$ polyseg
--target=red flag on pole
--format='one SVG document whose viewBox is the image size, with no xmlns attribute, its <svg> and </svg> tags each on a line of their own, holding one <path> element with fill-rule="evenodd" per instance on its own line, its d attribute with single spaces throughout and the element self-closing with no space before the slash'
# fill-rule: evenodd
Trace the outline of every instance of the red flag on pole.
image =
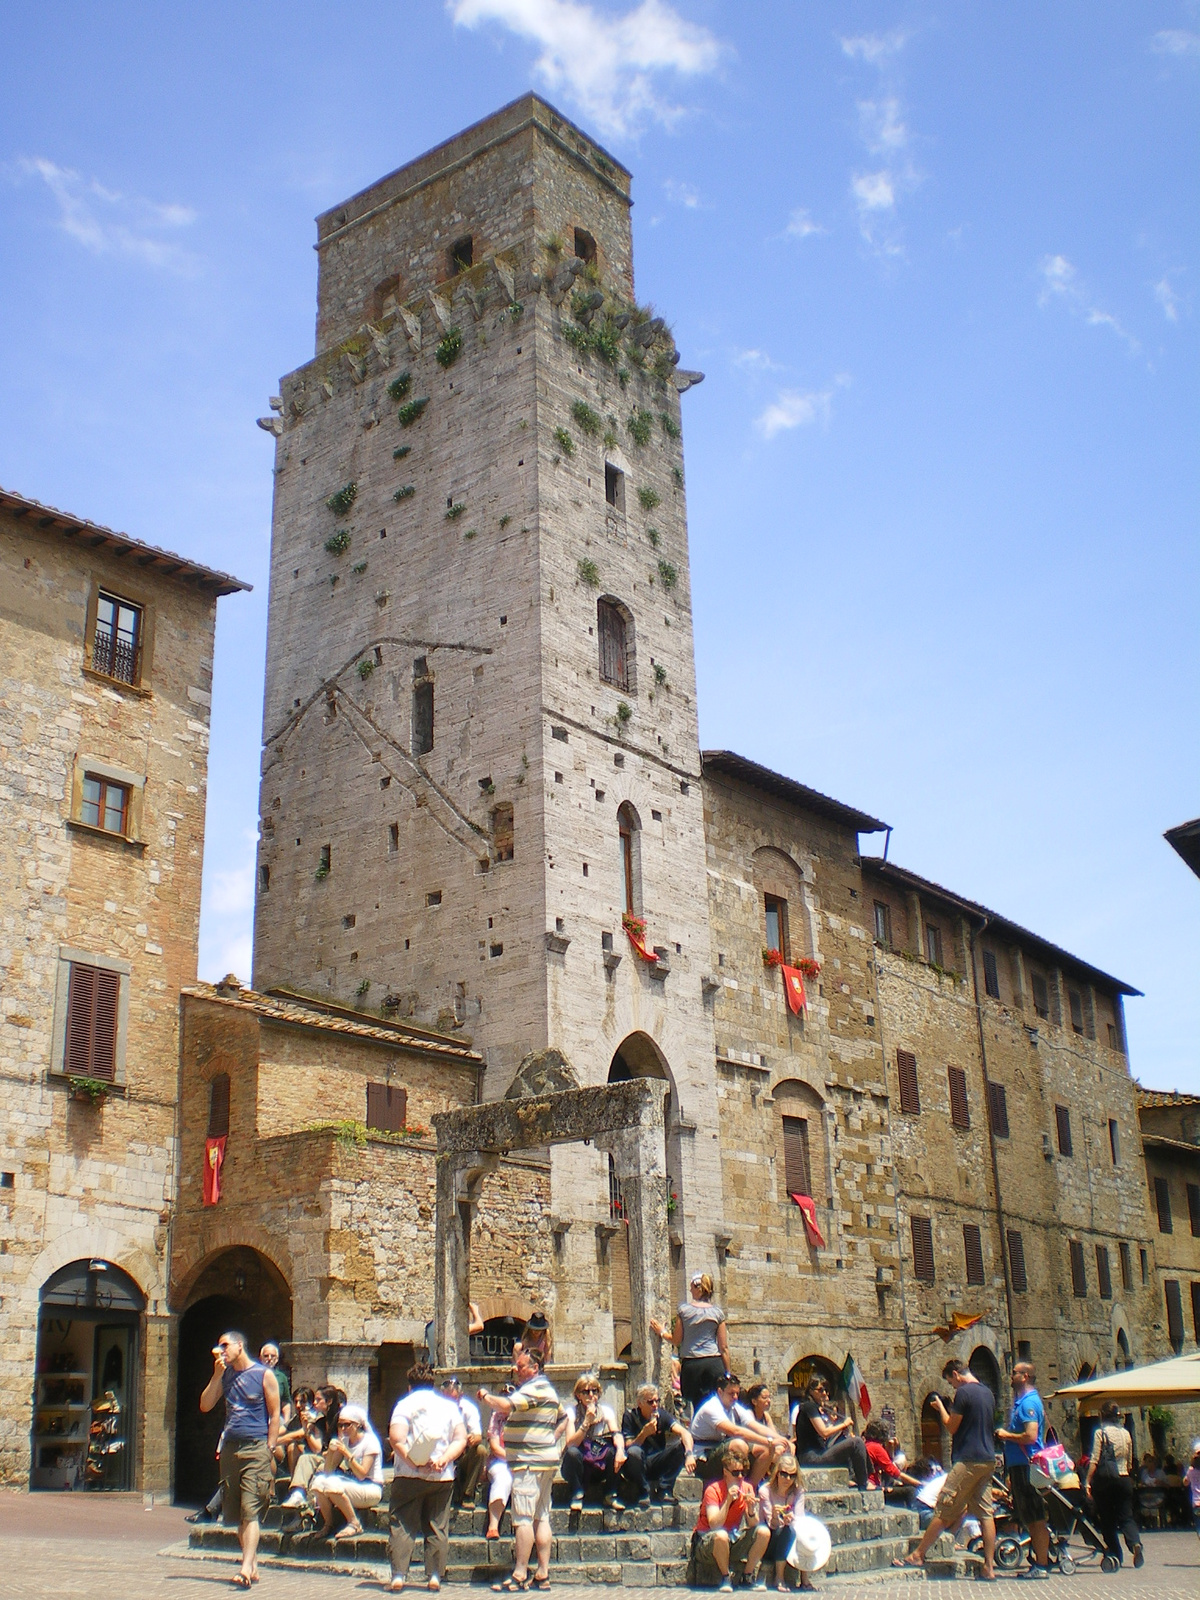
<svg viewBox="0 0 1200 1600">
<path fill-rule="evenodd" d="M 203 1177 L 203 1205 L 212 1206 L 218 1203 L 221 1193 L 221 1172 L 225 1154 L 226 1136 L 207 1138 L 205 1144 L 205 1157 Z"/>
<path fill-rule="evenodd" d="M 808 1007 L 802 974 L 798 968 L 781 963 L 786 1000 L 791 1012 L 797 1016 Z"/>
<path fill-rule="evenodd" d="M 791 1192 L 790 1197 L 801 1211 L 810 1242 L 818 1246 L 825 1246 L 825 1241 L 818 1226 L 815 1203 L 811 1197 L 797 1192 Z"/>
</svg>

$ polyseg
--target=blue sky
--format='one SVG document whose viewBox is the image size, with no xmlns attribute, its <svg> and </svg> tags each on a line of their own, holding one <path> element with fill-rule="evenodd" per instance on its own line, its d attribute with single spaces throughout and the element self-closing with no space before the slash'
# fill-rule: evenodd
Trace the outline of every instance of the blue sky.
<svg viewBox="0 0 1200 1600">
<path fill-rule="evenodd" d="M 684 404 L 702 734 L 889 820 L 892 859 L 997 909 L 1147 991 L 1128 1007 L 1133 1069 L 1146 1084 L 1200 1090 L 1199 885 L 1160 837 L 1165 828 L 1200 813 L 1197 726 L 1197 380 L 1200 7 L 1192 3 L 759 4 L 706 0 L 411 0 L 401 5 L 75 5 L 9 0 L 0 18 L 0 484 L 247 577 L 256 592 L 221 602 L 200 971 L 248 973 L 271 485 L 271 440 L 254 426 L 279 378 L 313 354 L 316 213 L 533 86 L 600 138 L 634 171 L 637 290 L 672 321 L 685 363 L 708 373 Z"/>
</svg>

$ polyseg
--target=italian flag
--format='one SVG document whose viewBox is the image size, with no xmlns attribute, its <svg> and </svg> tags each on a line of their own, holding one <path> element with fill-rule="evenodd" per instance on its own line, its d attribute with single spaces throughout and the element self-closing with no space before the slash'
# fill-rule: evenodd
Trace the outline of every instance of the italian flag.
<svg viewBox="0 0 1200 1600">
<path fill-rule="evenodd" d="M 852 1355 L 848 1353 L 841 1373 L 842 1384 L 851 1400 L 865 1418 L 869 1416 L 871 1403 L 867 1387 Z"/>
</svg>

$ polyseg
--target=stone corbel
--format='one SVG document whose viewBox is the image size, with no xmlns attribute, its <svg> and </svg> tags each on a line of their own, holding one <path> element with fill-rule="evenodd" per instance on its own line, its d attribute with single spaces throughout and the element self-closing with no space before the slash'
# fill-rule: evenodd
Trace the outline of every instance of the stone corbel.
<svg viewBox="0 0 1200 1600">
<path fill-rule="evenodd" d="M 398 306 L 397 310 L 411 350 L 413 354 L 420 354 L 422 346 L 422 330 L 420 316 L 403 306 Z"/>
<path fill-rule="evenodd" d="M 617 1234 L 619 1224 L 607 1223 L 595 1223 L 595 1233 L 597 1241 L 600 1263 L 606 1263 L 609 1258 L 609 1245 L 612 1238 Z"/>
<path fill-rule="evenodd" d="M 620 953 L 613 951 L 604 951 L 602 957 L 604 968 L 609 975 L 614 974 L 620 965 L 623 958 Z"/>
<path fill-rule="evenodd" d="M 386 331 L 368 322 L 363 325 L 363 331 L 369 336 L 383 366 L 387 367 L 391 365 L 390 341 Z"/>
<path fill-rule="evenodd" d="M 516 298 L 516 283 L 514 266 L 498 255 L 492 259 L 491 264 L 510 305 Z"/>
<path fill-rule="evenodd" d="M 654 953 L 656 957 L 655 963 L 649 967 L 649 975 L 653 978 L 664 980 L 670 974 L 670 953 L 668 948 L 664 946 L 654 946 Z"/>
<path fill-rule="evenodd" d="M 429 297 L 430 305 L 434 315 L 443 333 L 448 333 L 453 326 L 453 309 L 450 301 L 437 294 L 431 293 Z"/>
<path fill-rule="evenodd" d="M 708 999 L 717 992 L 722 986 L 721 980 L 710 974 L 704 974 L 700 980 L 703 999 Z"/>
<path fill-rule="evenodd" d="M 257 417 L 257 426 L 277 437 L 281 436 L 283 429 L 283 422 L 279 416 Z"/>
<path fill-rule="evenodd" d="M 565 954 L 571 942 L 570 936 L 549 930 L 545 934 L 545 946 L 548 952 L 561 955 Z"/>
</svg>

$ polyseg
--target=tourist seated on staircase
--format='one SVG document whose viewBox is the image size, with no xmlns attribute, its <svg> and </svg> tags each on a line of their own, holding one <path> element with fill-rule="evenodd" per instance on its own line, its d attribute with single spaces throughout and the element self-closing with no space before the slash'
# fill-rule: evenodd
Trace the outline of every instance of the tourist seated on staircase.
<svg viewBox="0 0 1200 1600">
<path fill-rule="evenodd" d="M 644 1384 L 637 1390 L 637 1403 L 625 1411 L 621 1426 L 626 1448 L 626 1460 L 620 1483 L 620 1492 L 625 1504 L 646 1508 L 654 1501 L 673 1497 L 676 1478 L 685 1467 L 690 1471 L 695 1463 L 691 1433 L 661 1404 L 656 1385 Z"/>
<path fill-rule="evenodd" d="M 759 1487 L 760 1519 L 770 1530 L 770 1538 L 763 1555 L 763 1570 L 769 1580 L 773 1565 L 776 1590 L 785 1591 L 790 1587 L 787 1581 L 787 1558 L 795 1539 L 795 1521 L 806 1513 L 803 1481 L 795 1456 L 789 1452 L 779 1458 L 772 1473 Z M 801 1570 L 798 1577 L 801 1590 L 814 1588 L 808 1572 Z"/>
<path fill-rule="evenodd" d="M 303 1446 L 291 1475 L 289 1493 L 283 1503 L 285 1510 L 303 1512 L 309 1507 L 309 1490 L 312 1480 L 318 1472 L 336 1470 L 337 1460 L 329 1455 L 331 1445 L 336 1441 L 340 1410 L 347 1400 L 344 1391 L 332 1385 L 324 1385 L 315 1391 L 310 1410 L 301 1415 L 305 1428 Z"/>
<path fill-rule="evenodd" d="M 310 1493 L 321 1519 L 320 1533 L 327 1536 L 333 1531 L 336 1515 L 344 1518 L 344 1524 L 334 1536 L 337 1541 L 359 1536 L 364 1531 L 357 1514 L 360 1510 L 373 1508 L 381 1502 L 384 1479 L 381 1442 L 369 1424 L 366 1411 L 356 1405 L 344 1405 L 339 1412 L 337 1436 L 326 1453 L 326 1462 L 333 1468 L 314 1475 L 310 1487 Z"/>
<path fill-rule="evenodd" d="M 887 1429 L 880 1423 L 870 1423 L 864 1428 L 863 1437 L 870 1463 L 870 1474 L 868 1486 L 873 1489 L 882 1488 L 887 1491 L 919 1487 L 919 1480 L 902 1469 L 893 1458 L 889 1445 Z"/>
<path fill-rule="evenodd" d="M 487 1469 L 487 1501 L 488 1519 L 485 1538 L 489 1540 L 499 1539 L 500 1521 L 512 1491 L 512 1472 L 507 1460 L 504 1442 L 504 1414 L 498 1409 L 492 1411 L 487 1429 L 486 1442 L 488 1454 Z M 510 1382 L 500 1389 L 501 1396 L 509 1397 L 515 1388 Z"/>
<path fill-rule="evenodd" d="M 693 1416 L 691 1424 L 695 1458 L 695 1474 L 703 1481 L 715 1480 L 723 1471 L 723 1447 L 733 1440 L 745 1442 L 749 1453 L 751 1481 L 757 1485 L 766 1474 L 776 1455 L 774 1444 L 759 1425 L 737 1420 L 736 1408 L 740 1393 L 740 1379 L 727 1371 L 722 1377 L 714 1394 L 700 1405 Z"/>
<path fill-rule="evenodd" d="M 568 1409 L 568 1421 L 560 1470 L 569 1490 L 571 1511 L 581 1511 L 587 1494 L 597 1492 L 604 1505 L 616 1505 L 615 1480 L 626 1464 L 625 1442 L 614 1411 L 600 1401 L 601 1387 L 597 1373 L 587 1372 L 577 1379 L 574 1388 L 574 1406 Z"/>
<path fill-rule="evenodd" d="M 716 1586 L 725 1593 L 733 1589 L 732 1573 L 739 1564 L 743 1567 L 743 1584 L 754 1589 L 766 1589 L 766 1581 L 759 1569 L 770 1539 L 770 1527 L 761 1519 L 758 1489 L 749 1481 L 750 1451 L 746 1441 L 734 1437 L 722 1451 L 721 1477 L 709 1483 L 703 1494 L 692 1539 L 690 1573 L 692 1581 L 700 1587 Z"/>
<path fill-rule="evenodd" d="M 293 1398 L 293 1414 L 285 1429 L 279 1435 L 277 1441 L 277 1452 L 281 1457 L 283 1468 L 289 1479 L 295 1468 L 297 1460 L 307 1447 L 309 1424 L 305 1419 L 306 1414 L 311 1414 L 315 1395 L 311 1388 L 303 1386 L 295 1391 Z"/>
<path fill-rule="evenodd" d="M 832 1403 L 825 1380 L 816 1375 L 808 1383 L 805 1396 L 796 1413 L 796 1454 L 800 1465 L 825 1469 L 837 1466 L 848 1466 L 857 1490 L 867 1489 L 869 1476 L 869 1459 L 864 1441 L 853 1432 L 853 1418 L 841 1418 Z"/>
<path fill-rule="evenodd" d="M 770 1385 L 761 1380 L 756 1380 L 741 1393 L 734 1409 L 735 1419 L 753 1435 L 762 1439 L 772 1447 L 772 1459 L 768 1469 L 768 1473 L 781 1456 L 790 1449 L 791 1440 L 777 1428 L 771 1415 L 771 1407 L 773 1396 Z"/>
</svg>

